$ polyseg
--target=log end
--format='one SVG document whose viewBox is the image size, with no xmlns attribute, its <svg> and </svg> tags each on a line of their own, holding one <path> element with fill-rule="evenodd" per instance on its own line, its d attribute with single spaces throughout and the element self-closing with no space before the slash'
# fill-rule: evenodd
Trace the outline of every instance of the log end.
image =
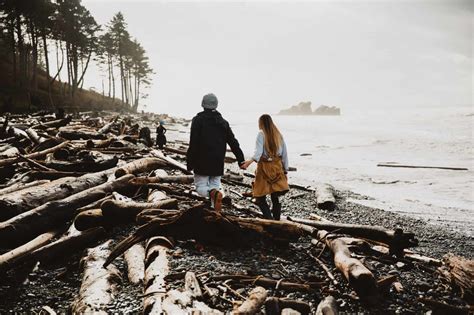
<svg viewBox="0 0 474 315">
<path fill-rule="evenodd" d="M 115 172 L 115 177 L 118 178 L 119 178 L 126 175 L 127 173 L 127 171 L 122 168 L 118 168 Z"/>
<path fill-rule="evenodd" d="M 336 205 L 335 202 L 331 201 L 324 201 L 326 202 L 318 203 L 318 208 L 321 209 L 329 211 L 334 211 L 336 209 Z"/>
</svg>

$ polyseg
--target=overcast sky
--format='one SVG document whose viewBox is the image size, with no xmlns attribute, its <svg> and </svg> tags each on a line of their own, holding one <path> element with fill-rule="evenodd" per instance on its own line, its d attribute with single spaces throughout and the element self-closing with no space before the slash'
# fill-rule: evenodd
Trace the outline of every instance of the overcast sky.
<svg viewBox="0 0 474 315">
<path fill-rule="evenodd" d="M 147 51 L 155 74 L 146 104 L 147 110 L 180 114 L 197 112 L 203 94 L 213 92 L 219 97 L 220 106 L 235 110 L 254 110 L 275 112 L 284 107 L 308 100 L 316 104 L 336 105 L 344 108 L 472 105 L 473 75 L 473 27 L 474 1 L 420 1 L 386 1 L 236 2 L 175 2 L 128 0 L 83 0 L 83 4 L 90 10 L 99 23 L 106 24 L 118 10 L 123 13 L 128 24 L 130 33 L 139 40 Z M 85 84 L 101 89 L 98 69 L 92 68 Z"/>
</svg>

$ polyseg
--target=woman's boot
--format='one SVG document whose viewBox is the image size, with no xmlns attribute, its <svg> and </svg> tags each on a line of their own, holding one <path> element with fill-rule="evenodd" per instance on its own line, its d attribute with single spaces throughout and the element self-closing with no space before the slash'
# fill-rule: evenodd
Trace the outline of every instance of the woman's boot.
<svg viewBox="0 0 474 315">
<path fill-rule="evenodd" d="M 281 212 L 281 205 L 278 201 L 278 203 L 273 203 L 272 207 L 272 211 L 273 217 L 275 220 L 280 220 Z"/>
<path fill-rule="evenodd" d="M 273 219 L 268 203 L 266 201 L 266 197 L 257 197 L 256 199 L 256 203 L 259 207 L 265 219 Z"/>
<path fill-rule="evenodd" d="M 281 202 L 280 204 L 278 195 L 274 194 L 271 195 L 272 205 L 272 210 L 273 218 L 276 220 L 280 220 L 281 212 Z"/>
</svg>

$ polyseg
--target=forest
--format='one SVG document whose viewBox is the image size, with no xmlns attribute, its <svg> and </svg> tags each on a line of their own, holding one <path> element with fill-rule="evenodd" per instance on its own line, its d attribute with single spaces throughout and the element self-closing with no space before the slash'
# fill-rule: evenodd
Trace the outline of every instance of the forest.
<svg viewBox="0 0 474 315">
<path fill-rule="evenodd" d="M 106 25 L 100 25 L 80 0 L 0 0 L 0 112 L 16 112 L 48 109 L 53 110 L 60 108 L 74 110 L 90 110 L 109 109 L 131 111 L 136 111 L 142 99 L 146 98 L 145 88 L 151 84 L 152 70 L 145 50 L 141 43 L 129 33 L 125 17 L 121 12 L 117 12 Z M 91 63 L 96 63 L 103 75 L 101 91 L 95 89 L 85 90 L 84 86 Z"/>
</svg>

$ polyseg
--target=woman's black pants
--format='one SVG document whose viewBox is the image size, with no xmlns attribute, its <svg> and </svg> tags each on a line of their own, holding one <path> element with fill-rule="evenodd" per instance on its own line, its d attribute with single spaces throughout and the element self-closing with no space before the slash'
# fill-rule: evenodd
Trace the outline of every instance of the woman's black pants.
<svg viewBox="0 0 474 315">
<path fill-rule="evenodd" d="M 271 212 L 269 206 L 266 200 L 266 196 L 258 197 L 256 199 L 256 203 L 259 207 L 262 212 L 263 216 L 267 219 L 271 219 L 280 220 L 281 212 L 281 204 L 279 200 L 279 196 L 278 193 L 272 193 L 271 195 L 272 207 Z"/>
</svg>

